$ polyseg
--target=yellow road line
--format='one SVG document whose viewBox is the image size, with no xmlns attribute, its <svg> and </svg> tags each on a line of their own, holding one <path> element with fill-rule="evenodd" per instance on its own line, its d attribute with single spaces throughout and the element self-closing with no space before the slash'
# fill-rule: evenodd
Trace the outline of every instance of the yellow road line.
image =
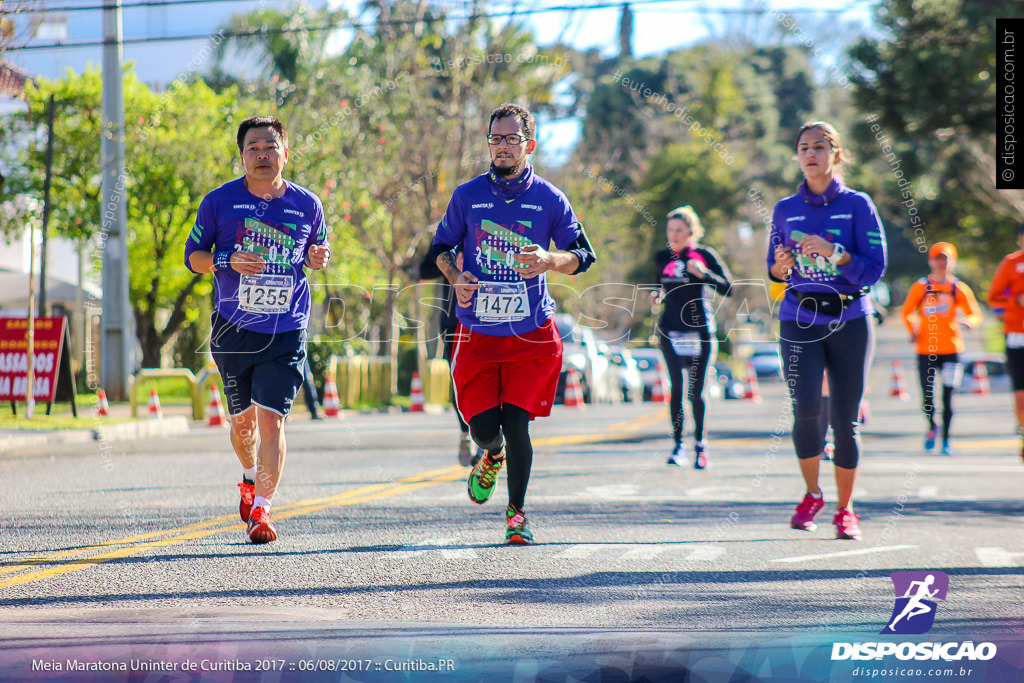
<svg viewBox="0 0 1024 683">
<path fill-rule="evenodd" d="M 0 580 L 0 589 L 15 585 L 36 581 L 68 573 L 109 561 L 139 554 L 146 550 L 164 547 L 191 540 L 202 538 L 230 530 L 244 530 L 244 526 L 240 521 L 210 529 L 204 529 L 117 549 L 109 552 Z M 458 467 L 460 471 L 437 475 L 433 478 L 416 481 L 385 490 L 380 490 L 328 503 L 322 502 L 293 509 L 281 514 L 274 513 L 277 521 L 333 507 L 344 506 L 390 496 L 435 484 L 461 479 L 464 474 L 464 468 Z M 163 533 L 174 533 L 174 529 Z"/>
<path fill-rule="evenodd" d="M 165 536 L 198 530 L 224 523 L 235 518 L 233 514 L 218 517 L 186 526 L 146 533 L 93 545 L 61 551 L 40 557 L 31 557 L 21 562 L 0 568 L 0 575 L 19 571 L 43 564 L 48 564 L 66 558 L 82 555 L 87 555 L 91 552 Z M 362 496 L 393 488 L 407 482 L 415 482 L 433 477 L 455 474 L 457 478 L 464 476 L 464 468 L 460 466 L 453 466 L 426 472 L 390 482 L 370 485 L 325 498 L 307 500 L 275 507 L 275 512 L 307 507 L 318 504 L 328 506 L 333 503 L 354 498 L 363 500 Z M 275 514 L 276 520 L 284 517 L 279 514 Z M 233 528 L 240 523 L 221 528 Z"/>
<path fill-rule="evenodd" d="M 141 553 L 148 549 L 164 547 L 181 542 L 202 538 L 230 530 L 244 529 L 242 522 L 224 523 L 233 519 L 235 515 L 225 515 L 189 525 L 127 537 L 94 545 L 60 551 L 0 568 L 0 575 L 32 568 L 39 565 L 65 561 L 55 566 L 21 574 L 0 580 L 0 589 L 60 575 L 109 561 Z M 420 473 L 391 482 L 373 484 L 332 496 L 301 501 L 275 507 L 275 520 L 282 520 L 334 507 L 354 504 L 387 497 L 428 486 L 465 478 L 466 468 L 457 465 Z M 632 438 L 633 432 L 663 419 L 663 410 L 659 409 L 634 419 L 611 425 L 606 432 L 598 435 L 578 435 L 534 440 L 534 445 L 545 446 L 604 442 Z M 94 551 L 106 550 L 116 546 L 128 546 L 95 555 L 88 555 Z M 611 432 L 612 428 L 624 431 Z"/>
</svg>

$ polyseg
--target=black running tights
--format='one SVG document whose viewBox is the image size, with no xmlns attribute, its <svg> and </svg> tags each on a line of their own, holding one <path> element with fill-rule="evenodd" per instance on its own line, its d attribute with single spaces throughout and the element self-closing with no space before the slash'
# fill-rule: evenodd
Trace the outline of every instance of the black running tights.
<svg viewBox="0 0 1024 683">
<path fill-rule="evenodd" d="M 498 407 L 492 408 L 472 417 L 469 421 L 470 431 L 475 442 L 490 453 L 495 454 L 499 452 L 504 444 L 506 448 L 506 473 L 508 484 L 509 503 L 522 510 L 532 467 L 533 451 L 528 429 L 530 418 L 529 411 L 509 403 L 505 403 Z"/>
</svg>

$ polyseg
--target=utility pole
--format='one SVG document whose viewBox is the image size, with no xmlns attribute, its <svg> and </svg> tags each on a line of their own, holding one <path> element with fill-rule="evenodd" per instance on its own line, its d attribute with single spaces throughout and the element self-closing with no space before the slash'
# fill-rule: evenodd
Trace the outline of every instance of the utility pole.
<svg viewBox="0 0 1024 683">
<path fill-rule="evenodd" d="M 128 296 L 127 254 L 125 137 L 122 60 L 122 0 L 107 0 L 104 6 L 103 20 L 104 28 L 102 106 L 102 181 L 101 232 L 103 237 L 102 304 L 102 348 L 101 385 L 112 400 L 123 401 L 129 398 L 130 361 L 134 343 Z"/>
<path fill-rule="evenodd" d="M 48 104 L 47 145 L 45 161 L 44 198 L 42 224 L 40 270 L 40 286 L 38 315 L 42 317 L 47 315 L 46 308 L 46 284 L 48 224 L 51 211 L 51 199 L 50 199 L 52 179 L 53 148 L 55 103 L 55 96 L 51 93 Z"/>
</svg>

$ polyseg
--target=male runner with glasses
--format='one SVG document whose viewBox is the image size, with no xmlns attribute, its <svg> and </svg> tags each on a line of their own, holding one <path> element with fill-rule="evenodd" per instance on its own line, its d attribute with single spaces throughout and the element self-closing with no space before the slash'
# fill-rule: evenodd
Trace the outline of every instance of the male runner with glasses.
<svg viewBox="0 0 1024 683">
<path fill-rule="evenodd" d="M 475 442 L 487 451 L 468 477 L 468 494 L 473 503 L 484 504 L 493 493 L 499 471 L 507 458 L 509 502 L 505 512 L 506 544 L 526 545 L 534 541 L 523 509 L 531 469 L 533 452 L 528 429 L 531 418 L 550 414 L 561 369 L 562 342 L 552 319 L 555 304 L 547 289 L 545 272 L 552 270 L 569 275 L 585 271 L 597 258 L 565 195 L 552 184 L 536 175 L 527 158 L 536 148 L 534 116 L 522 106 L 505 103 L 491 112 L 487 139 L 492 163 L 489 171 L 456 188 L 433 242 L 432 253 L 440 270 L 456 290 L 459 323 L 451 368 L 459 407 Z M 456 266 L 455 247 L 463 244 L 464 271 Z M 559 251 L 548 251 L 552 240 Z"/>
<path fill-rule="evenodd" d="M 289 156 L 288 135 L 282 123 L 273 117 L 254 117 L 241 122 L 236 139 L 245 175 L 216 188 L 203 199 L 185 249 L 185 264 L 193 273 L 214 273 L 216 307 L 212 317 L 211 352 L 223 379 L 231 422 L 230 441 L 243 468 L 239 512 L 251 543 L 268 543 L 278 538 L 269 511 L 282 474 L 285 457 L 284 421 L 301 386 L 306 358 L 306 333 L 310 312 L 310 291 L 304 268 L 323 269 L 331 258 L 322 204 L 314 193 L 281 177 Z"/>
</svg>

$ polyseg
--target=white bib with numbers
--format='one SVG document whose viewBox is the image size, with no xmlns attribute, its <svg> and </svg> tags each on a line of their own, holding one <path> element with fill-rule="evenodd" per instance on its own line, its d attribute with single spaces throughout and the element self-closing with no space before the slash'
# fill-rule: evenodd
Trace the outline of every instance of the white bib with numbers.
<svg viewBox="0 0 1024 683">
<path fill-rule="evenodd" d="M 1024 348 L 1024 333 L 1006 333 L 1006 348 Z"/>
<path fill-rule="evenodd" d="M 525 282 L 502 283 L 488 282 L 481 281 L 477 294 L 475 309 L 475 316 L 482 322 L 513 322 L 525 319 L 529 314 L 529 304 Z"/>
<path fill-rule="evenodd" d="M 294 287 L 294 275 L 246 275 L 242 274 L 238 291 L 239 309 L 249 312 L 264 313 L 284 313 L 290 311 L 290 304 Z"/>
</svg>

